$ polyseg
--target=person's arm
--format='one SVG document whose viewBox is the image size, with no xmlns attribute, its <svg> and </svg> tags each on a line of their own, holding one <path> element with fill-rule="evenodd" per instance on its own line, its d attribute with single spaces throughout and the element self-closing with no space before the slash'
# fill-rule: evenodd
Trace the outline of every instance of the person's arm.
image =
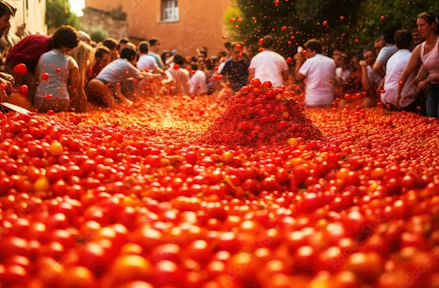
<svg viewBox="0 0 439 288">
<path fill-rule="evenodd" d="M 77 65 L 73 65 L 72 63 L 72 67 L 70 69 L 70 76 L 68 90 L 71 102 L 72 103 L 76 102 L 78 91 L 79 71 L 79 69 Z"/>
<path fill-rule="evenodd" d="M 401 95 L 400 95 L 404 86 L 404 85 L 411 74 L 417 69 L 419 64 L 420 54 L 421 45 L 418 45 L 413 52 L 403 72 L 400 77 L 397 90 L 395 99 L 398 100 L 400 99 Z"/>
<path fill-rule="evenodd" d="M 255 75 L 255 68 L 249 68 L 249 71 L 248 82 L 249 84 L 254 77 Z"/>
<path fill-rule="evenodd" d="M 296 62 L 295 66 L 295 70 L 296 80 L 299 82 L 301 82 L 305 80 L 307 73 L 308 75 L 309 66 L 309 62 L 305 61 L 306 62 L 303 62 L 303 58 L 301 54 L 299 52 L 295 57 Z"/>
<path fill-rule="evenodd" d="M 378 75 L 382 77 L 386 76 L 385 75 L 384 68 L 383 70 L 384 66 L 384 63 L 381 61 L 377 60 L 374 64 L 373 67 L 373 71 Z"/>
<path fill-rule="evenodd" d="M 370 79 L 368 74 L 367 65 L 365 61 L 363 60 L 359 62 L 362 69 L 361 82 L 364 89 L 365 90 L 367 91 L 371 89 L 373 84 L 372 83 Z"/>
</svg>

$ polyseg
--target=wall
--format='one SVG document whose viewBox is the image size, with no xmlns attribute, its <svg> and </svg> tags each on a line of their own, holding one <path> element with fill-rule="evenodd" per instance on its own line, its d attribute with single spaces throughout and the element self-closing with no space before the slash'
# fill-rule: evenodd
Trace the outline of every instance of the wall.
<svg viewBox="0 0 439 288">
<path fill-rule="evenodd" d="M 108 32 L 108 36 L 117 39 L 126 38 L 129 36 L 129 32 L 128 23 L 125 21 L 117 21 L 112 19 L 108 12 L 101 10 L 89 8 L 84 9 L 84 14 L 81 18 L 81 29 L 86 32 L 90 35 L 94 28 L 102 27 L 106 31 Z"/>
<path fill-rule="evenodd" d="M 47 27 L 45 23 L 46 5 L 46 0 L 5 0 L 9 3 L 14 7 L 18 9 L 17 10 L 15 17 L 11 18 L 11 32 L 14 33 L 17 31 L 17 27 L 26 22 L 26 29 L 32 33 L 30 34 L 37 34 L 35 33 L 46 34 L 47 32 Z"/>
<path fill-rule="evenodd" d="M 230 4 L 231 0 L 178 0 L 179 12 L 179 22 L 164 23 L 160 21 L 161 15 L 161 0 L 86 0 L 86 7 L 91 7 L 108 10 L 123 5 L 123 10 L 127 13 L 128 19 L 130 36 L 148 39 L 154 37 L 160 38 L 162 46 L 162 50 L 168 50 L 177 49 L 178 53 L 186 56 L 195 55 L 196 49 L 205 46 L 209 49 L 209 55 L 216 55 L 218 51 L 223 49 L 223 20 L 224 12 Z"/>
</svg>

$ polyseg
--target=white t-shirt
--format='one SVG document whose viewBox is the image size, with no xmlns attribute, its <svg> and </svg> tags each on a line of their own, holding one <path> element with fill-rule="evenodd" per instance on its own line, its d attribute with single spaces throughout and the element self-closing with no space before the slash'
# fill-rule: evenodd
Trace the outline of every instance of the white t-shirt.
<svg viewBox="0 0 439 288">
<path fill-rule="evenodd" d="M 207 80 L 206 76 L 204 72 L 200 70 L 197 70 L 190 80 L 190 93 L 191 95 L 202 94 L 207 94 L 208 90 L 207 84 Z"/>
<path fill-rule="evenodd" d="M 317 54 L 313 57 L 307 59 L 298 72 L 306 77 L 304 81 L 306 85 L 305 101 L 305 105 L 309 107 L 314 107 L 331 105 L 334 100 L 334 83 L 336 66 L 334 60 L 321 54 Z"/>
<path fill-rule="evenodd" d="M 274 87 L 278 87 L 283 85 L 284 83 L 282 75 L 282 71 L 288 70 L 288 65 L 285 59 L 280 55 L 272 51 L 263 51 L 258 54 L 251 60 L 250 67 L 255 69 L 255 78 L 258 78 L 261 82 L 270 81 Z"/>
<path fill-rule="evenodd" d="M 182 93 L 185 95 L 189 95 L 190 91 L 189 86 L 190 88 L 189 81 L 189 72 L 185 69 L 180 68 L 178 69 L 174 69 L 174 67 L 170 67 L 166 72 L 166 75 L 170 78 L 174 80 L 176 87 L 176 93 Z"/>
<path fill-rule="evenodd" d="M 385 92 L 381 94 L 381 99 L 382 103 L 391 103 L 395 105 L 395 96 L 398 88 L 400 76 L 401 76 L 412 54 L 409 50 L 401 49 L 391 56 L 387 63 L 387 70 L 385 78 L 384 88 Z M 415 77 L 415 73 L 412 73 L 409 77 L 404 86 L 402 90 L 401 95 L 399 102 L 399 107 L 406 107 L 413 103 L 415 99 L 415 88 L 411 84 Z"/>
<path fill-rule="evenodd" d="M 376 73 L 370 65 L 368 65 L 367 68 L 367 73 L 370 81 L 374 83 L 376 86 L 377 88 L 380 85 L 383 79 L 383 78 Z"/>
<path fill-rule="evenodd" d="M 341 67 L 337 67 L 335 73 L 336 73 L 336 77 L 342 79 L 342 81 L 346 81 L 351 75 L 352 73 L 350 69 L 344 69 Z"/>
<path fill-rule="evenodd" d="M 141 55 L 137 63 L 137 68 L 141 70 L 145 70 L 146 69 L 152 71 L 157 69 L 158 67 L 158 66 L 154 58 L 154 57 L 147 55 Z"/>
<path fill-rule="evenodd" d="M 112 85 L 116 84 L 116 83 L 129 78 L 137 78 L 141 72 L 126 59 L 119 59 L 115 60 L 105 67 L 102 70 L 97 76 L 96 79 L 98 79 L 106 81 Z"/>
</svg>

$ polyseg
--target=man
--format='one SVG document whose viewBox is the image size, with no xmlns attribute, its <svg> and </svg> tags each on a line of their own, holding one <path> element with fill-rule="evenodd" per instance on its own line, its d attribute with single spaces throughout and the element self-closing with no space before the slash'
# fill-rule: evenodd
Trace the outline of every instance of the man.
<svg viewBox="0 0 439 288">
<path fill-rule="evenodd" d="M 373 70 L 382 77 L 384 77 L 386 73 L 386 64 L 389 59 L 398 49 L 395 44 L 395 34 L 399 29 L 399 25 L 390 25 L 383 30 L 383 37 L 386 42 L 386 46 L 381 49 L 373 66 Z"/>
<path fill-rule="evenodd" d="M 198 59 L 197 64 L 193 64 L 191 65 L 192 71 L 195 71 L 190 80 L 190 93 L 192 96 L 197 95 L 205 95 L 208 93 L 207 80 L 206 75 L 204 71 L 205 67 L 204 58 L 200 56 Z"/>
<path fill-rule="evenodd" d="M 368 94 L 371 97 L 376 97 L 376 91 L 382 82 L 383 78 L 381 77 L 373 71 L 372 66 L 375 62 L 376 58 L 375 54 L 374 49 L 370 47 L 366 47 L 363 51 L 363 56 L 364 60 L 360 61 L 360 65 L 362 68 L 362 72 L 361 81 L 363 88 Z"/>
<path fill-rule="evenodd" d="M 166 72 L 168 79 L 162 81 L 163 84 L 170 84 L 171 86 L 170 93 L 174 95 L 181 94 L 185 95 L 189 95 L 190 93 L 189 77 L 189 73 L 187 69 L 181 68 L 185 65 L 185 60 L 182 56 L 178 54 L 174 56 L 174 64 Z"/>
<path fill-rule="evenodd" d="M 249 74 L 248 83 L 254 78 L 258 78 L 262 82 L 270 81 L 273 87 L 278 87 L 284 85 L 288 79 L 289 75 L 289 70 L 288 65 L 285 59 L 280 55 L 272 50 L 274 45 L 274 39 L 269 35 L 264 37 L 261 45 L 263 49 L 263 51 L 256 55 L 251 61 L 249 70 Z"/>
<path fill-rule="evenodd" d="M 153 38 L 149 40 L 150 48 L 149 46 L 149 51 L 148 55 L 153 57 L 155 60 L 159 68 L 163 70 L 164 68 L 164 64 L 162 60 L 160 54 L 159 56 L 160 51 L 160 47 L 161 45 L 160 40 L 156 38 Z"/>
<path fill-rule="evenodd" d="M 236 43 L 231 45 L 231 59 L 226 61 L 224 67 L 221 72 L 224 78 L 224 81 L 230 83 L 230 87 L 233 92 L 238 92 L 241 88 L 247 84 L 247 80 L 249 75 L 248 68 L 249 66 L 247 61 L 243 58 L 242 53 L 242 47 Z"/>
<path fill-rule="evenodd" d="M 102 42 L 103 46 L 107 47 L 110 51 L 110 62 L 112 62 L 117 59 L 119 58 L 118 47 L 118 45 L 115 39 L 111 38 L 107 38 Z"/>
<path fill-rule="evenodd" d="M 140 55 L 139 59 L 137 63 L 137 68 L 141 70 L 141 71 L 145 70 L 152 71 L 159 73 L 164 73 L 162 69 L 159 68 L 156 61 L 153 57 L 148 55 L 149 51 L 149 43 L 146 41 L 144 41 L 139 44 L 138 48 Z"/>
<path fill-rule="evenodd" d="M 425 38 L 424 40 L 419 32 L 417 27 L 414 27 L 412 30 L 413 43 L 411 51 L 412 51 L 420 44 L 425 41 Z"/>
<path fill-rule="evenodd" d="M 90 80 L 96 77 L 102 70 L 105 67 L 109 64 L 110 60 L 110 51 L 107 47 L 103 46 L 100 46 L 96 48 L 95 57 L 95 62 L 93 66 L 91 76 L 89 80 Z"/>
<path fill-rule="evenodd" d="M 118 46 L 118 53 L 120 54 L 123 49 L 127 47 L 127 45 L 131 42 L 128 39 L 124 38 L 120 40 Z"/>
<path fill-rule="evenodd" d="M 322 47 L 318 40 L 312 39 L 305 44 L 307 60 L 302 64 L 302 54 L 298 53 L 295 57 L 296 61 L 296 77 L 297 81 L 304 81 L 306 85 L 305 94 L 305 105 L 309 107 L 319 107 L 331 105 L 334 100 L 334 84 L 336 66 L 334 60 L 326 56 L 322 55 Z"/>
<path fill-rule="evenodd" d="M 7 3 L 2 1 L 0 1 L 0 37 L 2 37 L 5 33 L 11 26 L 10 24 L 10 20 L 11 16 L 15 16 L 16 11 L 17 10 Z M 13 77 L 11 75 L 4 73 L 0 73 L 0 84 L 5 85 L 6 88 L 11 89 L 14 81 Z M 6 101 L 8 97 L 5 90 L 0 90 L 0 102 L 2 102 Z"/>
<path fill-rule="evenodd" d="M 375 55 L 379 55 L 379 51 L 380 52 L 382 48 L 386 46 L 386 41 L 385 41 L 383 36 L 380 36 L 380 37 L 376 39 L 374 43 Z"/>
<path fill-rule="evenodd" d="M 398 30 L 395 35 L 395 39 L 398 50 L 389 60 L 387 66 L 387 72 L 384 81 L 384 93 L 381 94 L 381 102 L 386 104 L 389 103 L 393 110 L 416 112 L 418 104 L 416 100 L 416 90 L 411 84 L 417 74 L 418 70 L 413 72 L 405 83 L 401 93 L 401 95 L 397 95 L 398 86 L 400 85 L 399 80 L 411 56 L 410 48 L 412 44 L 412 37 L 411 33 L 405 30 Z"/>
</svg>

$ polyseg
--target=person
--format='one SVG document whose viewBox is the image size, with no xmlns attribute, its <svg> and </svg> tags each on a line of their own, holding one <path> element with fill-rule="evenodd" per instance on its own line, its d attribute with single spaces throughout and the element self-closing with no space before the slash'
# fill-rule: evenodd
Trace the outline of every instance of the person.
<svg viewBox="0 0 439 288">
<path fill-rule="evenodd" d="M 297 53 L 295 57 L 296 63 L 296 78 L 299 82 L 304 81 L 306 85 L 305 92 L 305 105 L 309 107 L 330 106 L 334 100 L 334 84 L 336 66 L 334 60 L 326 56 L 322 55 L 322 47 L 319 41 L 315 39 L 310 39 L 305 45 L 307 53 L 306 55 L 307 59 L 302 66 L 302 53 Z"/>
<path fill-rule="evenodd" d="M 10 22 L 11 17 L 15 16 L 16 10 L 15 8 L 14 8 L 9 4 L 5 2 L 1 1 L 0 4 L 0 37 L 2 37 L 10 28 L 11 27 Z M 2 84 L 10 90 L 11 89 L 14 82 L 14 78 L 9 74 L 4 73 L 0 73 L 0 84 Z M 2 102 L 7 101 L 8 97 L 6 91 L 0 90 L 0 102 Z"/>
<path fill-rule="evenodd" d="M 127 47 L 127 46 L 130 42 L 129 39 L 123 38 L 119 41 L 118 48 L 118 53 L 120 54 L 123 49 Z"/>
<path fill-rule="evenodd" d="M 270 81 L 274 87 L 278 87 L 283 85 L 288 80 L 289 76 L 289 70 L 288 65 L 285 59 L 280 55 L 272 50 L 274 45 L 274 41 L 272 36 L 268 35 L 264 37 L 261 45 L 264 50 L 255 56 L 251 61 L 249 69 L 249 82 L 254 78 L 258 78 L 261 82 Z"/>
<path fill-rule="evenodd" d="M 110 62 L 112 62 L 117 59 L 119 58 L 118 47 L 118 45 L 115 39 L 111 38 L 106 38 L 102 43 L 103 46 L 107 47 L 110 51 Z"/>
<path fill-rule="evenodd" d="M 217 78 L 218 77 L 214 77 L 218 74 L 215 70 L 215 64 L 213 60 L 211 58 L 215 56 L 211 56 L 210 58 L 206 60 L 205 64 L 206 66 L 206 70 L 205 75 L 206 73 L 208 91 L 208 95 L 210 95 L 217 91 L 221 89 L 221 84 Z"/>
<path fill-rule="evenodd" d="M 91 102 L 97 103 L 99 106 L 103 106 L 111 108 L 116 104 L 116 99 L 124 102 L 131 103 L 121 92 L 120 87 L 121 82 L 125 81 L 131 78 L 138 79 L 143 79 L 148 77 L 148 74 L 139 70 L 135 67 L 137 59 L 136 51 L 126 46 L 122 51 L 120 58 L 112 62 L 108 65 L 98 74 L 96 78 L 90 81 L 86 89 L 89 100 Z"/>
<path fill-rule="evenodd" d="M 412 51 L 420 44 L 425 41 L 419 32 L 416 26 L 412 30 L 413 43 L 411 51 Z"/>
<path fill-rule="evenodd" d="M 388 104 L 392 107 L 391 110 L 416 112 L 418 104 L 416 101 L 416 89 L 411 85 L 411 81 L 402 86 L 402 88 L 398 95 L 399 80 L 411 56 L 410 48 L 412 44 L 412 36 L 410 32 L 405 30 L 398 30 L 395 35 L 395 40 L 398 51 L 388 60 L 387 67 L 387 72 L 384 81 L 384 90 L 381 94 L 381 103 Z M 408 79 L 413 81 L 417 72 L 411 74 Z"/>
<path fill-rule="evenodd" d="M 85 113 L 87 109 L 87 97 L 85 93 L 85 87 L 87 83 L 87 73 L 91 68 L 93 64 L 94 60 L 94 49 L 89 45 L 85 42 L 81 40 L 78 46 L 71 51 L 70 54 L 77 63 L 78 65 L 79 72 L 78 80 L 77 97 L 71 99 L 71 110 L 77 113 Z M 83 39 L 80 35 L 78 39 Z"/>
<path fill-rule="evenodd" d="M 423 12 L 417 16 L 417 24 L 418 30 L 422 38 L 427 39 L 423 43 L 415 48 L 399 80 L 401 84 L 397 88 L 396 98 L 401 98 L 403 89 L 402 84 L 406 84 L 414 71 L 418 68 L 419 61 L 422 61 L 423 66 L 423 70 L 429 74 L 426 78 L 418 83 L 418 91 L 425 89 L 429 84 L 430 88 L 427 98 L 426 108 L 427 116 L 438 118 L 439 116 L 439 35 L 439 24 L 435 15 L 428 12 Z"/>
<path fill-rule="evenodd" d="M 386 65 L 388 60 L 398 49 L 395 44 L 395 34 L 399 29 L 399 25 L 390 25 L 383 30 L 383 37 L 387 44 L 380 50 L 376 60 L 373 66 L 373 70 L 382 77 L 384 77 L 386 73 Z"/>
<path fill-rule="evenodd" d="M 168 59 L 172 58 L 170 57 L 172 56 L 170 51 L 168 50 L 164 50 L 161 55 L 162 62 L 166 65 L 165 66 L 164 68 L 169 68 L 167 62 L 168 64 Z M 170 60 L 171 62 L 173 61 L 171 60 Z"/>
<path fill-rule="evenodd" d="M 174 65 L 167 70 L 166 73 L 168 79 L 161 82 L 164 84 L 171 84 L 170 93 L 175 95 L 178 94 L 190 95 L 189 74 L 188 70 L 181 68 L 184 66 L 185 62 L 184 58 L 181 55 L 177 54 L 174 57 Z"/>
<path fill-rule="evenodd" d="M 225 83 L 230 83 L 230 87 L 233 92 L 238 92 L 241 88 L 247 84 L 247 80 L 249 76 L 249 72 L 248 69 L 249 65 L 247 61 L 243 58 L 242 53 L 242 46 L 234 42 L 231 46 L 231 59 L 226 61 L 224 67 L 221 72 L 221 75 L 223 75 Z"/>
<path fill-rule="evenodd" d="M 79 40 L 89 45 L 90 45 L 91 41 L 91 37 L 86 32 L 82 31 L 78 31 L 78 34 Z"/>
<path fill-rule="evenodd" d="M 385 47 L 387 43 L 386 42 L 383 36 L 381 36 L 377 38 L 374 43 L 375 55 L 379 55 L 379 53 L 383 47 Z"/>
<path fill-rule="evenodd" d="M 149 41 L 150 46 L 148 55 L 153 57 L 155 60 L 159 68 L 163 70 L 164 68 L 165 67 L 160 55 L 159 55 L 161 43 L 159 39 L 157 38 L 151 38 Z"/>
<path fill-rule="evenodd" d="M 199 57 L 197 64 L 192 64 L 191 67 L 192 71 L 196 71 L 195 72 L 190 79 L 189 84 L 190 82 L 190 93 L 192 96 L 197 95 L 205 95 L 208 93 L 207 80 L 206 75 L 204 71 L 205 67 L 204 61 L 202 57 Z"/>
<path fill-rule="evenodd" d="M 137 62 L 137 67 L 138 69 L 143 71 L 144 70 L 153 71 L 159 73 L 164 73 L 163 70 L 158 67 L 157 63 L 153 57 L 148 55 L 149 51 L 149 43 L 146 41 L 144 41 L 139 44 L 138 49 L 138 50 L 140 54 L 139 59 Z"/>
<path fill-rule="evenodd" d="M 110 51 L 107 47 L 103 46 L 100 46 L 96 48 L 96 49 L 94 57 L 95 59 L 91 74 L 89 78 L 89 80 L 90 80 L 96 77 L 102 70 L 105 67 L 110 63 Z"/>
<path fill-rule="evenodd" d="M 375 62 L 376 58 L 374 49 L 370 47 L 366 47 L 363 51 L 363 56 L 364 60 L 360 61 L 361 70 L 362 72 L 361 77 L 361 81 L 363 89 L 367 92 L 369 96 L 373 98 L 377 98 L 376 92 L 382 81 L 384 79 L 373 71 L 372 66 Z"/>
<path fill-rule="evenodd" d="M 52 36 L 53 44 L 53 49 L 43 54 L 39 60 L 35 75 L 38 83 L 37 90 L 35 96 L 34 107 L 40 112 L 46 112 L 50 110 L 57 112 L 68 111 L 70 107 L 70 103 L 71 99 L 76 99 L 77 95 L 79 68 L 76 62 L 68 53 L 79 44 L 79 40 L 77 32 L 72 26 L 63 26 Z M 50 77 L 47 79 L 43 79 L 43 74 L 47 74 Z"/>
</svg>

